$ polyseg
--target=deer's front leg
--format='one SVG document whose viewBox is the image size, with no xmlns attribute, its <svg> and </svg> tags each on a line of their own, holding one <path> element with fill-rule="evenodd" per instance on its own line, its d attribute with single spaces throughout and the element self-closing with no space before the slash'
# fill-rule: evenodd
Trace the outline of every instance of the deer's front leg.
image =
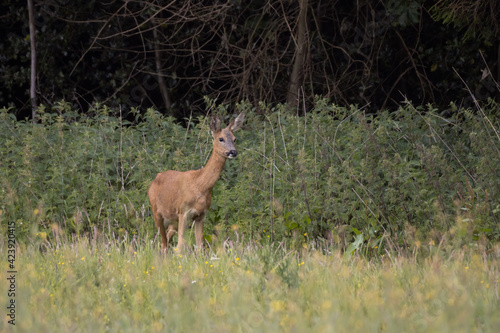
<svg viewBox="0 0 500 333">
<path fill-rule="evenodd" d="M 182 253 L 185 249 L 183 248 L 185 247 L 184 242 L 184 235 L 186 228 L 186 223 L 187 217 L 183 214 L 179 214 L 178 217 L 178 241 L 177 250 Z"/>
<path fill-rule="evenodd" d="M 204 215 L 201 215 L 195 222 L 195 235 L 196 241 L 197 251 L 201 251 L 201 250 L 203 246 L 203 235 Z"/>
</svg>

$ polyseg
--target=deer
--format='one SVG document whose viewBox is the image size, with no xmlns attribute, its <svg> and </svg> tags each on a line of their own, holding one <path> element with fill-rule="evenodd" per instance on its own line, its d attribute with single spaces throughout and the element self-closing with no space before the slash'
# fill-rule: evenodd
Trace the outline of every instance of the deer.
<svg viewBox="0 0 500 333">
<path fill-rule="evenodd" d="M 154 221 L 160 235 L 162 252 L 166 254 L 168 245 L 175 233 L 178 233 L 177 251 L 181 252 L 185 249 L 184 234 L 190 222 L 194 222 L 196 245 L 198 252 L 203 248 L 203 230 L 204 220 L 211 204 L 213 188 L 219 178 L 227 159 L 233 159 L 238 155 L 235 146 L 236 139 L 233 133 L 241 128 L 245 116 L 243 112 L 230 122 L 226 128 L 222 129 L 220 119 L 216 116 L 212 116 L 210 122 L 210 128 L 213 139 L 213 149 L 210 157 L 204 168 L 198 170 L 180 171 L 170 170 L 158 173 L 149 188 L 148 195 L 152 209 Z"/>
</svg>

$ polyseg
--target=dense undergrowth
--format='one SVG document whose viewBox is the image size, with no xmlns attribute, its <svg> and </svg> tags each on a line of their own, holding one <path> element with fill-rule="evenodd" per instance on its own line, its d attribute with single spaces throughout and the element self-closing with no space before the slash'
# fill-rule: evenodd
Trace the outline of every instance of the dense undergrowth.
<svg viewBox="0 0 500 333">
<path fill-rule="evenodd" d="M 258 114 L 247 104 L 238 105 L 235 111 L 219 105 L 216 110 L 228 122 L 230 114 L 247 111 L 244 129 L 237 133 L 238 158 L 227 162 L 221 178 L 214 189 L 212 206 L 205 225 L 205 238 L 209 244 L 228 239 L 258 243 L 287 243 L 291 249 L 327 243 L 347 251 L 378 255 L 388 250 L 409 253 L 417 249 L 422 253 L 468 247 L 488 248 L 500 239 L 500 107 L 492 102 L 481 110 L 470 111 L 453 106 L 447 112 L 407 104 L 394 112 L 381 112 L 375 116 L 365 114 L 362 109 L 340 107 L 318 99 L 314 111 L 300 116 L 290 113 L 282 106 L 271 107 L 261 103 Z M 76 114 L 66 103 L 62 102 L 53 109 L 39 108 L 40 123 L 17 122 L 5 109 L 0 112 L 0 215 L 2 234 L 6 234 L 6 221 L 16 221 L 17 242 L 43 242 L 53 244 L 85 235 L 118 239 L 125 237 L 156 237 L 146 190 L 157 173 L 169 169 L 184 170 L 201 168 L 211 154 L 212 140 L 206 118 L 188 119 L 186 128 L 153 110 L 126 121 L 104 106 L 96 106 L 91 117 Z"/>
</svg>

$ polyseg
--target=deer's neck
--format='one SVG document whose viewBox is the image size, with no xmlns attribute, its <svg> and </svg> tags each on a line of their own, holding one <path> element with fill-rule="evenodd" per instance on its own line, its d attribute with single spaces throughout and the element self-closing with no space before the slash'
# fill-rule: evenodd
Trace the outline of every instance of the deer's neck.
<svg viewBox="0 0 500 333">
<path fill-rule="evenodd" d="M 226 158 L 214 151 L 213 150 L 211 156 L 207 163 L 203 169 L 201 169 L 200 175 L 198 179 L 198 184 L 200 188 L 204 191 L 211 191 L 218 179 L 222 171 L 226 161 Z"/>
</svg>

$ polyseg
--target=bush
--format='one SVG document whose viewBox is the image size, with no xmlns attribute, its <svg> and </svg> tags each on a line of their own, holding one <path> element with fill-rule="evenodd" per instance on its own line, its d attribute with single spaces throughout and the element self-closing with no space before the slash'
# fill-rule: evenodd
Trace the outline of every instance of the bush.
<svg viewBox="0 0 500 333">
<path fill-rule="evenodd" d="M 258 116 L 248 104 L 242 103 L 236 109 L 248 111 L 244 129 L 238 133 L 239 158 L 227 162 L 221 178 L 214 189 L 212 206 L 208 215 L 204 233 L 208 241 L 231 238 L 261 243 L 286 241 L 297 247 L 318 244 L 320 240 L 347 249 L 347 254 L 363 249 L 367 254 L 378 253 L 386 248 L 400 250 L 420 248 L 424 241 L 426 250 L 443 243 L 455 246 L 481 246 L 499 240 L 500 198 L 499 106 L 491 102 L 480 115 L 453 106 L 446 112 L 406 104 L 396 112 L 381 112 L 376 116 L 365 114 L 362 109 L 340 107 L 318 99 L 314 111 L 303 116 L 292 115 L 284 106 L 258 105 L 267 116 Z M 16 221 L 17 240 L 24 242 L 39 236 L 53 242 L 74 235 L 104 235 L 108 237 L 139 236 L 153 238 L 156 233 L 146 191 L 157 173 L 169 169 L 184 170 L 201 168 L 211 154 L 212 140 L 206 119 L 187 120 L 187 128 L 153 110 L 148 110 L 144 115 L 136 114 L 133 122 L 124 120 L 104 106 L 96 106 L 93 117 L 78 115 L 63 101 L 53 110 L 39 109 L 41 123 L 19 122 L 4 108 L 0 114 L 0 184 L 2 188 L 0 220 Z M 229 120 L 227 107 L 219 106 L 217 112 Z"/>
</svg>

